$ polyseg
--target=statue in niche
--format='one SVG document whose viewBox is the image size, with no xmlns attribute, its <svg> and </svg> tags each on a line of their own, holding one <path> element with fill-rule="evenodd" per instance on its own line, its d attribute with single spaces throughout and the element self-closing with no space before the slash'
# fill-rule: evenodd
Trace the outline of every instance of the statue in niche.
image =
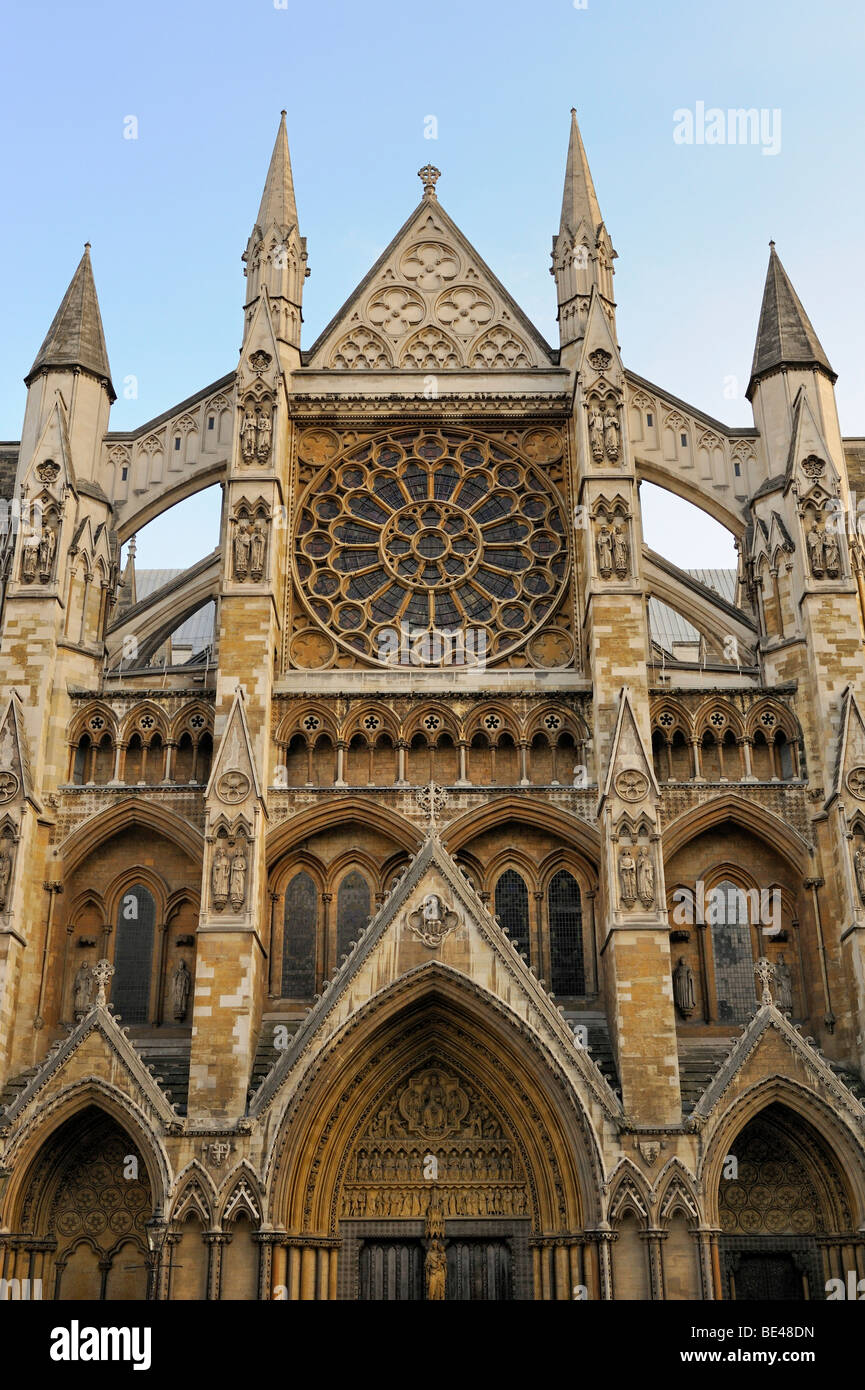
<svg viewBox="0 0 865 1390">
<path fill-rule="evenodd" d="M 782 952 L 775 961 L 775 1003 L 779 1010 L 789 1016 L 793 1009 L 792 978 L 789 965 L 785 962 L 785 958 Z"/>
<path fill-rule="evenodd" d="M 622 901 L 627 904 L 633 903 L 637 896 L 636 863 L 630 848 L 625 848 L 620 855 L 619 867 L 621 894 Z"/>
<path fill-rule="evenodd" d="M 224 842 L 220 839 L 214 856 L 212 868 L 212 883 L 214 899 L 217 901 L 217 905 L 223 905 L 228 898 L 231 860 L 225 849 Z"/>
<path fill-rule="evenodd" d="M 12 869 L 12 852 L 8 842 L 4 840 L 0 842 L 0 911 L 4 908 L 6 904 Z"/>
<path fill-rule="evenodd" d="M 242 906 L 245 898 L 246 885 L 247 862 L 244 842 L 240 841 L 237 849 L 231 859 L 230 868 L 230 888 L 229 895 L 232 906 L 237 910 Z"/>
<path fill-rule="evenodd" d="M 256 451 L 259 461 L 266 461 L 270 454 L 272 434 L 272 421 L 271 416 L 267 409 L 263 409 L 258 413 L 257 424 L 257 440 Z"/>
<path fill-rule="evenodd" d="M 628 538 L 622 526 L 616 524 L 613 534 L 613 554 L 614 568 L 618 578 L 623 579 L 627 577 L 630 569 L 630 558 Z"/>
<path fill-rule="evenodd" d="M 653 904 L 655 896 L 654 879 L 655 879 L 654 868 L 649 851 L 644 848 L 638 853 L 636 874 L 637 880 L 637 893 L 642 903 L 647 907 Z"/>
<path fill-rule="evenodd" d="M 49 526 L 44 526 L 38 549 L 39 573 L 41 580 L 46 581 L 50 580 L 56 549 L 56 534 L 53 528 Z"/>
<path fill-rule="evenodd" d="M 607 458 L 613 462 L 618 462 L 620 451 L 619 426 L 618 411 L 614 405 L 608 405 L 603 418 L 603 437 Z"/>
<path fill-rule="evenodd" d="M 824 572 L 824 538 L 815 521 L 811 526 L 806 536 L 810 564 L 813 576 L 820 579 Z"/>
<path fill-rule="evenodd" d="M 21 577 L 23 582 L 31 582 L 35 578 L 38 558 L 39 542 L 36 536 L 26 536 L 23 542 L 23 549 L 21 567 Z"/>
<path fill-rule="evenodd" d="M 593 458 L 596 463 L 602 462 L 604 457 L 604 418 L 596 402 L 590 406 L 588 419 L 590 443 Z"/>
<path fill-rule="evenodd" d="M 438 1239 L 434 1239 L 430 1243 L 425 1262 L 426 1296 L 429 1301 L 445 1301 L 447 1261 L 443 1243 Z"/>
<path fill-rule="evenodd" d="M 250 543 L 250 554 L 249 565 L 251 577 L 255 580 L 260 579 L 264 568 L 265 532 L 261 521 L 257 520 L 252 529 Z"/>
<path fill-rule="evenodd" d="M 236 579 L 241 580 L 246 578 L 249 567 L 252 539 L 247 518 L 243 516 L 238 519 L 234 542 L 234 571 Z"/>
<path fill-rule="evenodd" d="M 78 1021 L 89 1012 L 91 1005 L 92 983 L 92 974 L 91 967 L 86 963 L 82 963 L 77 972 L 74 981 L 74 993 L 73 1008 L 76 1021 Z"/>
<path fill-rule="evenodd" d="M 680 956 L 673 975 L 673 984 L 674 1002 L 681 1016 L 686 1019 L 693 1013 L 696 1004 L 694 980 L 693 973 L 684 956 Z"/>
<path fill-rule="evenodd" d="M 256 418 L 252 409 L 248 406 L 245 411 L 241 428 L 241 449 L 243 458 L 248 462 L 254 460 L 256 447 Z"/>
<path fill-rule="evenodd" d="M 599 572 L 604 579 L 609 578 L 612 572 L 613 562 L 613 539 L 609 527 L 602 524 L 597 537 L 597 551 Z"/>
<path fill-rule="evenodd" d="M 827 527 L 823 534 L 823 559 L 826 576 L 834 579 L 838 577 L 840 570 L 840 553 L 837 535 L 831 527 Z"/>
<path fill-rule="evenodd" d="M 191 976 L 185 962 L 181 957 L 172 977 L 172 1001 L 174 1020 L 179 1023 L 185 1019 L 191 985 Z"/>
<path fill-rule="evenodd" d="M 855 877 L 861 900 L 865 905 L 865 848 L 861 843 L 856 850 L 853 857 Z"/>
</svg>

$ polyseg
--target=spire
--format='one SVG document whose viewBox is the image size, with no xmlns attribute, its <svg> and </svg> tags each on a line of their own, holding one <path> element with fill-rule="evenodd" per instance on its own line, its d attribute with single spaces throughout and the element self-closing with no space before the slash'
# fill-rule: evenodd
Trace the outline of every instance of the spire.
<svg viewBox="0 0 865 1390">
<path fill-rule="evenodd" d="M 571 121 L 560 224 L 560 234 L 569 233 L 573 237 L 584 220 L 593 236 L 597 237 L 603 221 L 577 119 L 576 109 L 571 107 Z"/>
<path fill-rule="evenodd" d="M 836 377 L 809 319 L 778 256 L 772 241 L 749 386 L 746 394 L 750 400 L 757 380 L 764 375 L 783 367 L 820 368 L 835 381 Z"/>
<path fill-rule="evenodd" d="M 110 370 L 101 317 L 90 258 L 90 245 L 88 241 L 78 266 L 25 382 L 29 386 L 39 372 L 53 368 L 65 369 L 79 367 L 105 381 L 111 400 L 117 399 L 111 381 Z"/>
<path fill-rule="evenodd" d="M 283 109 L 256 222 L 263 234 L 273 223 L 281 230 L 287 231 L 296 226 L 298 221 L 286 125 L 286 111 Z"/>
<path fill-rule="evenodd" d="M 128 545 L 126 561 L 118 587 L 117 613 L 122 614 L 137 603 L 137 590 L 135 564 L 136 546 L 136 536 L 132 535 Z"/>
</svg>

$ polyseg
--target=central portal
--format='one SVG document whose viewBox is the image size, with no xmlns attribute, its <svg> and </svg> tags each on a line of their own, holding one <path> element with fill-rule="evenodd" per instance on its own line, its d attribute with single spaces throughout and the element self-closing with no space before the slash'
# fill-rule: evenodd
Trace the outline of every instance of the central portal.
<svg viewBox="0 0 865 1390">
<path fill-rule="evenodd" d="M 340 1298 L 364 1301 L 423 1301 L 442 1297 L 442 1284 L 428 1255 L 434 1243 L 444 1250 L 443 1293 L 445 1301 L 504 1301 L 530 1298 L 529 1222 L 445 1222 L 443 1238 L 435 1242 L 429 1239 L 429 1227 L 417 1222 L 405 1223 L 387 1222 L 365 1223 L 349 1221 L 340 1224 L 343 1243 L 340 1262 Z"/>
</svg>

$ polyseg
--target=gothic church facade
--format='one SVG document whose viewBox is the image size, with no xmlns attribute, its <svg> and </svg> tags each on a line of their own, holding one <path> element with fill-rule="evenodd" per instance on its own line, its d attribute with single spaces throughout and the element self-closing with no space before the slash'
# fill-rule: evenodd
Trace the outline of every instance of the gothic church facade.
<svg viewBox="0 0 865 1390">
<path fill-rule="evenodd" d="M 613 250 L 573 115 L 561 215 L 552 254 L 560 343 L 547 343 L 441 205 L 431 165 L 415 210 L 315 344 L 300 344 L 306 265 L 283 115 L 248 247 L 242 348 L 236 369 L 134 431 L 109 429 L 114 393 L 88 247 L 30 371 L 21 441 L 0 446 L 5 518 L 0 603 L 0 1277 L 39 1281 L 45 1299 L 821 1299 L 833 1278 L 865 1277 L 865 556 L 848 514 L 865 480 L 865 443 L 840 437 L 831 364 L 772 246 L 749 389 L 754 426 L 732 429 L 625 367 L 617 340 Z M 708 512 L 735 537 L 739 565 L 728 593 L 655 553 L 642 540 L 640 482 L 658 484 Z M 223 491 L 218 549 L 138 596 L 132 539 L 151 519 L 213 483 Z M 210 604 L 216 617 L 205 650 L 175 661 L 170 634 Z M 695 640 L 665 647 L 651 627 L 660 604 Z"/>
</svg>

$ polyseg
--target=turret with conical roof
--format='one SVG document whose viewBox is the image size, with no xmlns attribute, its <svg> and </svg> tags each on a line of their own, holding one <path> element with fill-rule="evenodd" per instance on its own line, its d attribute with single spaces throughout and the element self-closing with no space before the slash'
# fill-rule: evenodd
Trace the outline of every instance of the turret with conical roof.
<svg viewBox="0 0 865 1390">
<path fill-rule="evenodd" d="M 77 368 L 88 372 L 106 384 L 112 400 L 117 399 L 112 384 L 106 345 L 90 257 L 90 245 L 88 241 L 69 286 L 25 381 L 29 387 L 40 372 L 60 368 Z"/>
<path fill-rule="evenodd" d="M 572 107 L 570 132 L 559 233 L 553 239 L 551 272 L 557 283 L 560 344 L 564 348 L 582 338 L 588 317 L 589 303 L 593 287 L 597 289 L 614 330 L 613 264 L 616 254 L 602 217 L 575 111 Z"/>
<path fill-rule="evenodd" d="M 747 395 L 751 399 L 757 381 L 769 373 L 791 367 L 804 367 L 820 369 L 830 377 L 833 383 L 837 379 L 813 327 L 779 257 L 772 241 L 750 380 Z"/>
<path fill-rule="evenodd" d="M 299 234 L 298 220 L 286 126 L 286 113 L 283 109 L 258 213 L 243 259 L 247 278 L 246 323 L 251 323 L 254 310 L 263 288 L 267 289 L 276 338 L 299 350 L 303 282 L 308 273 L 306 242 Z"/>
</svg>

